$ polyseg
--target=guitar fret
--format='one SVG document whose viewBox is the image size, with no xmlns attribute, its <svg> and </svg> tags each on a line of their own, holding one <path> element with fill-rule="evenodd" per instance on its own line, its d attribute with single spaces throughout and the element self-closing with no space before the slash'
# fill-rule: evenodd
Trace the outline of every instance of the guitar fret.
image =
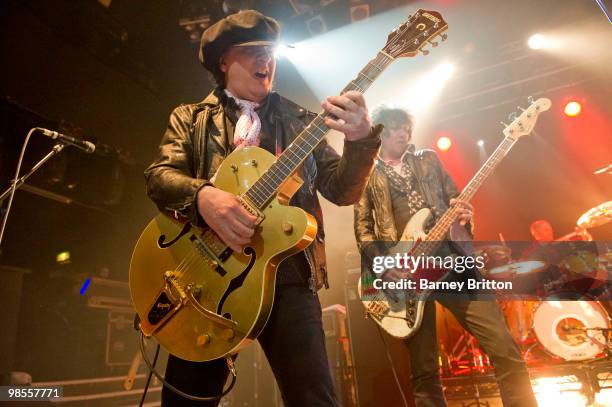
<svg viewBox="0 0 612 407">
<path fill-rule="evenodd" d="M 468 202 L 478 190 L 484 181 L 493 171 L 514 144 L 516 140 L 511 139 L 506 137 L 469 182 L 457 198 Z M 436 224 L 430 231 L 424 241 L 433 242 L 442 240 L 451 226 L 458 218 L 458 213 L 455 207 L 451 207 L 443 214 Z"/>
<path fill-rule="evenodd" d="M 358 86 L 358 85 L 353 82 L 355 81 L 352 81 L 353 86 L 359 90 L 361 92 L 363 92 L 363 89 Z"/>
<path fill-rule="evenodd" d="M 331 116 L 323 110 L 302 131 L 291 144 L 253 185 L 245 193 L 254 204 L 261 208 L 272 198 L 282 184 L 314 150 L 329 130 L 324 121 L 325 117 Z M 363 93 L 394 58 L 381 51 L 371 60 L 347 86 L 342 92 L 354 89 Z"/>
<path fill-rule="evenodd" d="M 294 144 L 296 148 L 300 149 L 300 151 L 304 152 L 302 153 L 308 154 L 308 150 L 305 150 L 300 147 L 299 143 L 292 143 L 293 146 Z"/>
</svg>

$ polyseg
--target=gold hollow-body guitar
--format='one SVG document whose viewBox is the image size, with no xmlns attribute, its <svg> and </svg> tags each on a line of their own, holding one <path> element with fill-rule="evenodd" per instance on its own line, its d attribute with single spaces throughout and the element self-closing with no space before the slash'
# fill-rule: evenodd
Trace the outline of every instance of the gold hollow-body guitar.
<svg viewBox="0 0 612 407">
<path fill-rule="evenodd" d="M 407 338 L 415 334 L 420 327 L 423 320 L 425 302 L 430 292 L 426 290 L 405 292 L 397 300 L 390 298 L 381 290 L 374 288 L 374 276 L 369 271 L 358 281 L 358 291 L 368 316 L 389 334 L 398 338 Z M 459 217 L 455 207 L 450 207 L 426 234 L 425 229 L 433 216 L 430 208 L 424 208 L 415 213 L 408 222 L 397 245 L 390 249 L 389 256 L 408 254 L 413 257 L 434 255 L 441 242 L 447 238 L 449 231 Z M 522 135 L 528 135 L 534 127 L 539 114 L 550 109 L 551 99 L 541 98 L 531 102 L 529 107 L 509 125 L 503 131 L 505 138 L 487 160 L 458 196 L 458 200 L 469 202 L 482 185 Z M 437 271 L 431 272 L 417 270 L 410 278 L 416 281 L 422 276 L 430 281 L 444 279 L 451 271 Z"/>
<path fill-rule="evenodd" d="M 284 259 L 306 248 L 315 238 L 317 226 L 313 217 L 297 207 L 288 206 L 289 200 L 301 185 L 295 172 L 328 132 L 323 119 L 329 114 L 322 112 L 303 130 L 278 158 L 258 147 L 248 147 L 234 151 L 223 160 L 214 177 L 215 186 L 238 197 L 245 208 L 257 218 L 257 227 L 251 242 L 240 253 L 232 252 L 210 228 L 199 228 L 189 223 L 182 223 L 162 213 L 151 221 L 141 235 L 134 250 L 130 266 L 129 283 L 133 303 L 140 319 L 140 329 L 146 337 L 154 336 L 168 352 L 182 359 L 193 361 L 207 361 L 234 354 L 254 340 L 265 326 L 273 305 L 277 265 Z M 384 47 L 342 91 L 357 90 L 363 93 L 395 58 L 414 55 L 447 29 L 447 24 L 437 12 L 419 10 L 390 34 Z"/>
</svg>

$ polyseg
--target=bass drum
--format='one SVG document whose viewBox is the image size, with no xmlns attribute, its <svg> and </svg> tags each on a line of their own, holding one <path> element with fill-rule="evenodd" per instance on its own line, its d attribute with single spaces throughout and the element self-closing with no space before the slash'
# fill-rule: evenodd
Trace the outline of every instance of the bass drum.
<svg viewBox="0 0 612 407">
<path fill-rule="evenodd" d="M 605 308 L 597 301 L 562 301 L 548 300 L 542 302 L 536 307 L 533 317 L 533 330 L 539 343 L 551 354 L 567 361 L 579 361 L 595 358 L 604 351 L 606 339 L 601 331 L 589 330 L 593 328 L 610 328 L 610 320 Z"/>
</svg>

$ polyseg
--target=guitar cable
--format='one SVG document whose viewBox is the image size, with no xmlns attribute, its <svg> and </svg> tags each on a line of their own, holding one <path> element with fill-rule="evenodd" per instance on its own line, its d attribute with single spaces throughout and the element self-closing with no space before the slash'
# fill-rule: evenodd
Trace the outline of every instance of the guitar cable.
<svg viewBox="0 0 612 407">
<path fill-rule="evenodd" d="M 151 379 L 153 374 L 152 370 L 150 370 L 147 377 L 142 396 L 139 403 L 139 407 L 143 407 L 144 402 L 146 398 L 146 394 L 147 394 Z M 160 349 L 160 345 L 158 344 L 157 344 L 155 353 L 152 364 L 152 367 L 155 367 L 159 354 Z"/>
<path fill-rule="evenodd" d="M 233 360 L 230 355 L 226 357 L 228 368 L 232 376 L 231 382 L 226 390 L 224 390 L 219 396 L 206 396 L 208 397 L 195 396 L 184 392 L 167 382 L 161 374 L 155 370 L 155 366 L 160 347 L 157 343 L 157 348 L 153 363 L 147 357 L 145 349 L 145 337 L 142 331 L 140 331 L 140 350 L 143 358 L 150 372 L 144 390 L 139 406 L 142 406 L 145 399 L 148 388 L 148 386 L 152 374 L 163 383 L 163 385 L 181 397 L 194 401 L 210 401 L 219 400 L 230 392 L 233 388 L 236 381 L 237 375 Z"/>
<path fill-rule="evenodd" d="M 390 353 L 389 348 L 381 328 L 377 323 L 376 325 L 377 329 L 384 345 L 387 358 L 390 364 L 395 381 L 403 401 L 405 407 L 409 407 L 408 406 L 407 400 L 403 390 L 394 364 Z"/>
</svg>

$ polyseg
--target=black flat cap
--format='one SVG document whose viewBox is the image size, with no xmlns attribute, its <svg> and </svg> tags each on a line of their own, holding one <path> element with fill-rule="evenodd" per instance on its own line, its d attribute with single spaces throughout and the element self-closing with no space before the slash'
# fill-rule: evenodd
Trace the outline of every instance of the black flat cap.
<svg viewBox="0 0 612 407">
<path fill-rule="evenodd" d="M 217 78 L 221 73 L 218 66 L 222 55 L 230 46 L 274 45 L 279 41 L 280 33 L 280 25 L 275 19 L 266 16 L 255 10 L 244 10 L 226 17 L 209 27 L 203 32 L 200 43 L 199 59 L 203 66 L 212 73 Z"/>
</svg>

